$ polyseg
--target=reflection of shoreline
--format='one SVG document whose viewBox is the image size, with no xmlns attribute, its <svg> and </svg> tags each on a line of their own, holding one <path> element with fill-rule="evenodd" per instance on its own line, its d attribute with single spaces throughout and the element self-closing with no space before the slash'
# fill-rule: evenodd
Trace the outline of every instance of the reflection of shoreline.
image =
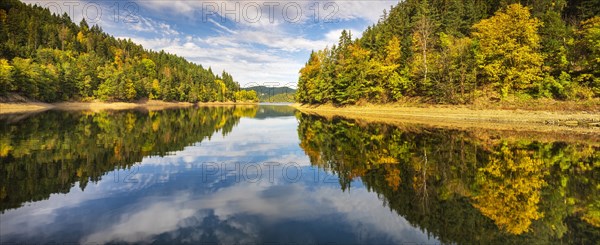
<svg viewBox="0 0 600 245">
<path fill-rule="evenodd" d="M 524 136 L 515 131 L 506 138 L 502 131 L 484 130 L 462 130 L 427 127 L 411 124 L 400 124 L 370 123 L 338 117 L 325 117 L 298 113 L 300 146 L 309 157 L 312 165 L 329 170 L 338 175 L 342 190 L 349 189 L 352 181 L 359 178 L 368 189 L 378 193 L 384 204 L 413 224 L 430 231 L 444 243 L 467 244 L 473 243 L 494 244 L 504 243 L 527 244 L 537 241 L 571 241 L 575 243 L 588 243 L 600 237 L 600 224 L 597 213 L 596 202 L 598 180 L 594 176 L 598 169 L 597 160 L 600 147 L 599 142 L 588 137 L 587 142 L 575 141 L 570 142 L 547 133 L 548 138 L 540 139 L 533 135 Z"/>
<path fill-rule="evenodd" d="M 128 168 L 148 156 L 162 156 L 210 138 L 217 134 L 227 135 L 236 127 L 242 117 L 254 117 L 258 107 L 231 107 L 206 107 L 153 111 L 132 110 L 128 111 L 108 111 L 89 113 L 57 111 L 53 110 L 36 114 L 26 114 L 19 118 L 13 118 L 9 115 L 7 119 L 0 118 L 0 180 L 0 213 L 8 209 L 20 207 L 24 202 L 44 200 L 54 193 L 67 193 L 77 181 L 83 191 L 88 182 L 98 182 L 104 174 L 117 168 Z"/>
<path fill-rule="evenodd" d="M 320 115 L 328 118 L 337 117 L 362 120 L 369 122 L 383 123 L 400 125 L 413 124 L 423 124 L 438 127 L 463 129 L 470 128 L 523 131 L 548 132 L 570 134 L 587 134 L 600 132 L 600 115 L 596 112 L 560 112 L 491 109 L 473 109 L 457 106 L 423 108 L 419 107 L 407 107 L 382 105 L 335 107 L 330 105 L 312 106 L 295 104 L 292 106 L 305 113 Z"/>
<path fill-rule="evenodd" d="M 182 108 L 191 107 L 195 105 L 202 106 L 242 105 L 256 105 L 259 103 L 249 102 L 202 102 L 198 103 L 182 102 L 171 102 L 156 100 L 146 100 L 148 101 L 130 102 L 70 102 L 48 103 L 37 103 L 33 102 L 19 103 L 0 103 L 0 114 L 23 113 L 31 113 L 54 109 L 68 111 L 91 111 L 114 110 L 146 109 L 149 110 L 159 110 L 173 108 Z"/>
<path fill-rule="evenodd" d="M 307 115 L 318 117 L 330 121 L 340 119 L 350 121 L 360 126 L 365 127 L 370 124 L 381 124 L 393 126 L 408 132 L 416 133 L 423 132 L 434 129 L 440 129 L 462 131 L 469 133 L 478 140 L 492 143 L 504 140 L 512 141 L 523 140 L 529 140 L 534 139 L 540 142 L 555 142 L 557 141 L 571 143 L 583 143 L 594 146 L 600 146 L 599 136 L 596 134 L 598 130 L 591 132 L 583 132 L 566 130 L 552 131 L 535 130 L 538 128 L 531 128 L 519 130 L 506 129 L 501 127 L 497 128 L 477 127 L 470 127 L 466 124 L 456 125 L 451 124 L 445 125 L 430 124 L 425 122 L 417 122 L 413 121 L 407 122 L 400 120 L 395 120 L 381 119 L 373 117 L 358 117 L 334 114 L 324 114 L 312 112 L 303 112 Z"/>
</svg>

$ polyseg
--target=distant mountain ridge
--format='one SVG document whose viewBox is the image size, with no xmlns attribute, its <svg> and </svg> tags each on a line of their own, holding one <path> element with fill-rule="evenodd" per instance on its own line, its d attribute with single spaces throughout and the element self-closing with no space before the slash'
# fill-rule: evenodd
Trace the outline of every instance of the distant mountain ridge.
<svg viewBox="0 0 600 245">
<path fill-rule="evenodd" d="M 253 86 L 242 89 L 250 91 L 255 91 L 257 94 L 260 102 L 294 102 L 295 92 L 296 94 L 296 89 L 291 88 L 284 86 L 280 87 L 270 86 Z"/>
</svg>

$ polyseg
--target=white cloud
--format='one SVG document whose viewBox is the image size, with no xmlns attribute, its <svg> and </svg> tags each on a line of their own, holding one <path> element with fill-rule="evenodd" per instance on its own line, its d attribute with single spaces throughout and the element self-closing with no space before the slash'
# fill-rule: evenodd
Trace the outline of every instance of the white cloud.
<svg viewBox="0 0 600 245">
<path fill-rule="evenodd" d="M 147 8 L 157 11 L 163 11 L 168 10 L 179 15 L 183 15 L 189 18 L 197 20 L 207 20 L 218 16 L 240 24 L 252 26 L 276 25 L 284 23 L 294 23 L 321 22 L 342 20 L 363 19 L 375 22 L 379 19 L 384 9 L 388 9 L 393 5 L 397 4 L 398 0 L 358 1 L 345 1 L 341 0 L 329 1 L 211 1 L 138 1 L 137 3 Z"/>
<path fill-rule="evenodd" d="M 155 21 L 151 19 L 140 16 L 135 16 L 131 21 L 122 23 L 126 29 L 133 30 L 139 32 L 143 32 L 157 34 L 163 36 L 173 36 L 181 34 L 170 26 L 172 25 L 161 22 Z"/>
<path fill-rule="evenodd" d="M 153 50 L 161 50 L 181 56 L 189 60 L 207 67 L 212 67 L 213 71 L 218 72 L 224 70 L 232 74 L 237 81 L 243 86 L 252 83 L 278 82 L 284 84 L 296 84 L 298 72 L 304 65 L 306 57 L 297 58 L 292 55 L 300 51 L 307 52 L 314 50 L 319 50 L 337 43 L 340 34 L 343 29 L 337 29 L 327 32 L 322 39 L 314 40 L 308 39 L 302 36 L 294 36 L 281 31 L 266 32 L 261 30 L 246 29 L 233 33 L 229 32 L 223 35 L 202 38 L 198 37 L 182 40 L 178 38 L 152 38 L 130 37 L 133 41 Z M 351 30 L 353 35 L 361 33 L 357 30 Z"/>
<path fill-rule="evenodd" d="M 393 1 L 387 0 L 365 1 L 357 1 L 337 0 L 333 2 L 339 7 L 339 11 L 335 15 L 336 18 L 347 20 L 350 19 L 365 19 L 373 23 L 376 23 L 382 15 L 384 9 L 389 10 L 391 6 L 396 5 L 399 1 L 397 0 Z"/>
<path fill-rule="evenodd" d="M 195 38 L 193 42 L 184 41 L 177 38 L 155 38 L 149 39 L 136 37 L 132 37 L 133 41 L 153 50 L 161 50 L 181 56 L 196 63 L 201 64 L 205 67 L 212 67 L 213 71 L 218 72 L 225 70 L 233 75 L 235 79 L 243 84 L 251 82 L 275 82 L 286 81 L 297 76 L 297 72 L 303 65 L 303 61 L 293 59 L 280 56 L 269 52 L 254 48 L 238 40 L 227 38 L 213 38 L 201 39 Z"/>
<path fill-rule="evenodd" d="M 232 30 L 229 28 L 221 24 L 216 21 L 215 21 L 212 19 L 207 20 L 211 23 L 212 23 L 221 29 L 222 29 L 226 31 L 231 34 L 237 34 L 237 32 Z"/>
</svg>

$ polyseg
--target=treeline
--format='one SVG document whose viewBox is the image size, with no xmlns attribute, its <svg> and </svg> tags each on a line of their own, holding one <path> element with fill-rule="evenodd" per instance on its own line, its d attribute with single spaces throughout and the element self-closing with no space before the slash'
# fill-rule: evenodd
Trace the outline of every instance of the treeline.
<svg viewBox="0 0 600 245">
<path fill-rule="evenodd" d="M 252 86 L 244 89 L 246 90 L 255 91 L 258 96 L 258 99 L 263 102 L 276 102 L 274 103 L 283 102 L 294 102 L 294 99 L 296 90 L 285 86 L 280 87 L 268 86 Z"/>
<path fill-rule="evenodd" d="M 49 10 L 36 5 L 27 5 L 16 0 L 5 0 L 0 3 L 0 97 L 9 93 L 16 93 L 32 99 L 49 102 L 71 100 L 87 100 L 98 99 L 106 101 L 131 101 L 145 98 L 172 101 L 204 102 L 211 101 L 232 101 L 236 99 L 235 92 L 239 90 L 239 84 L 234 81 L 231 75 L 225 72 L 216 76 L 210 68 L 206 69 L 175 55 L 147 50 L 129 40 L 117 39 L 105 33 L 96 25 L 89 27 L 84 18 L 78 26 L 65 14 L 61 16 L 52 14 Z"/>
<path fill-rule="evenodd" d="M 234 97 L 236 101 L 256 102 L 260 101 L 259 100 L 256 91 L 241 89 L 243 90 L 238 91 L 234 93 Z"/>
<path fill-rule="evenodd" d="M 562 100 L 584 100 L 600 96 L 600 2 L 593 0 L 534 0 L 526 1 L 504 0 L 406 0 L 384 12 L 379 22 L 366 30 L 361 38 L 352 40 L 351 32 L 343 31 L 337 45 L 312 53 L 306 65 L 301 69 L 296 100 L 302 103 L 331 103 L 340 105 L 366 102 L 377 103 L 393 102 L 409 98 L 423 102 L 456 104 L 471 103 L 477 99 L 501 100 L 509 97 L 523 99 L 547 97 Z"/>
</svg>

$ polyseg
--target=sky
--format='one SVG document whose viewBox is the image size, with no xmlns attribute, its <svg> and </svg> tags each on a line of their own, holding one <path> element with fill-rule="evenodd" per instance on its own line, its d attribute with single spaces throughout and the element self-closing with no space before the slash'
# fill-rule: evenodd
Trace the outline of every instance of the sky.
<svg viewBox="0 0 600 245">
<path fill-rule="evenodd" d="M 24 2 L 37 4 L 48 8 L 53 12 L 67 13 L 77 24 L 83 17 L 91 24 L 98 24 L 108 33 L 118 38 L 128 38 L 148 49 L 165 51 L 185 58 L 190 61 L 212 69 L 216 73 L 226 70 L 244 87 L 258 85 L 295 87 L 298 79 L 298 72 L 306 62 L 312 50 L 319 50 L 336 43 L 342 30 L 350 30 L 356 39 L 366 27 L 377 22 L 384 10 L 388 9 L 399 1 L 380 0 L 312 1 L 308 0 L 298 1 L 212 1 L 190 0 L 163 1 L 155 0 L 111 1 L 53 1 L 45 0 L 29 1 Z"/>
</svg>

